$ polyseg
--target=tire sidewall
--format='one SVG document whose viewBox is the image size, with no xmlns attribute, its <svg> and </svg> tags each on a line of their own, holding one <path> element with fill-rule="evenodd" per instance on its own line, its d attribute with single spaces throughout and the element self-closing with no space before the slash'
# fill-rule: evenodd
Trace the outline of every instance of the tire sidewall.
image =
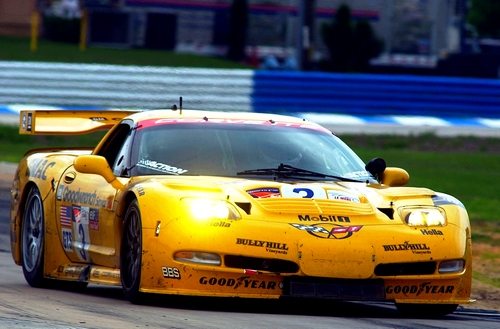
<svg viewBox="0 0 500 329">
<path fill-rule="evenodd" d="M 130 301 L 134 303 L 140 303 L 142 299 L 142 295 L 139 290 L 140 290 L 141 275 L 142 259 L 142 222 L 138 204 L 136 199 L 129 206 L 125 215 L 125 219 L 123 228 L 122 233 L 122 238 L 120 254 L 120 273 L 123 290 L 125 297 Z M 129 247 L 128 242 L 126 238 L 127 231 L 130 224 L 130 215 L 135 212 L 137 214 L 137 218 L 138 222 L 137 224 L 140 228 L 140 242 L 139 251 L 137 256 L 141 265 L 137 268 L 137 273 L 134 274 L 135 280 L 131 284 L 127 283 L 124 275 L 124 271 L 128 268 L 128 264 L 125 264 L 126 260 L 125 254 L 126 254 L 125 248 Z M 129 274 L 125 274 L 127 276 Z"/>
<path fill-rule="evenodd" d="M 22 266 L 24 277 L 29 284 L 34 287 L 41 287 L 45 285 L 44 274 L 44 259 L 45 237 L 45 219 L 42 199 L 39 191 L 37 187 L 32 187 L 27 196 L 22 217 L 21 236 L 21 244 Z M 41 215 L 41 237 L 40 250 L 36 261 L 32 270 L 28 270 L 26 266 L 24 253 L 26 246 L 26 240 L 25 236 L 26 232 L 25 228 L 29 221 L 29 208 L 35 199 L 39 200 Z"/>
</svg>

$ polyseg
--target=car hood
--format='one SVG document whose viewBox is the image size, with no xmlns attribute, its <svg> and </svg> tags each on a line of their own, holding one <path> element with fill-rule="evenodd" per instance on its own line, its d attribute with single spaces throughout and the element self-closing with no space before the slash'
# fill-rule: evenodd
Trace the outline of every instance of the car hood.
<svg viewBox="0 0 500 329">
<path fill-rule="evenodd" d="M 259 213 L 290 214 L 324 214 L 334 216 L 359 216 L 365 218 L 368 222 L 376 214 L 391 218 L 395 209 L 402 205 L 414 204 L 423 205 L 433 205 L 432 197 L 436 192 L 426 188 L 404 187 L 389 187 L 384 185 L 349 182 L 313 182 L 305 181 L 287 182 L 206 176 L 188 177 L 157 177 L 148 179 L 154 181 L 157 186 L 173 192 L 180 197 L 194 195 L 192 194 L 226 199 L 236 204 L 249 215 L 260 209 Z"/>
</svg>

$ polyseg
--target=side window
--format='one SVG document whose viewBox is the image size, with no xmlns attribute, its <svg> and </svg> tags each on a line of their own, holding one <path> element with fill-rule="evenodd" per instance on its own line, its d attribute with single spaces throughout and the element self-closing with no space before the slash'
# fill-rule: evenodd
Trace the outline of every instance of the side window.
<svg viewBox="0 0 500 329">
<path fill-rule="evenodd" d="M 126 138 L 126 139 L 117 155 L 117 156 L 112 166 L 113 172 L 116 176 L 120 176 L 124 175 L 128 166 L 130 151 L 130 147 L 132 139 L 133 138 Z M 128 136 L 131 136 L 130 131 L 129 132 Z"/>
<path fill-rule="evenodd" d="M 128 162 L 128 154 L 130 147 L 132 136 L 131 131 L 132 133 L 131 122 L 123 122 L 116 126 L 96 154 L 100 155 L 105 157 L 108 163 L 113 170 L 114 174 L 118 176 L 122 175 L 123 171 L 126 167 Z"/>
</svg>

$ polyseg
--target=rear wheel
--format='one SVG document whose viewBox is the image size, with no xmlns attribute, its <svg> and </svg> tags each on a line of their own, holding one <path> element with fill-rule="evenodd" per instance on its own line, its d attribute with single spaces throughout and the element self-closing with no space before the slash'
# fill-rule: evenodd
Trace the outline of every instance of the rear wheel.
<svg viewBox="0 0 500 329">
<path fill-rule="evenodd" d="M 34 287 L 42 287 L 46 286 L 47 282 L 43 275 L 44 263 L 44 213 L 42 200 L 39 191 L 37 187 L 33 187 L 29 192 L 24 207 L 24 211 L 22 219 L 21 242 L 22 265 L 24 277 L 29 284 Z"/>
<path fill-rule="evenodd" d="M 127 299 L 134 303 L 140 303 L 142 295 L 139 291 L 141 276 L 142 250 L 142 226 L 140 213 L 137 200 L 134 200 L 129 206 L 126 213 L 123 230 L 121 248 L 121 256 L 120 272 L 122 285 L 125 296 Z"/>
<path fill-rule="evenodd" d="M 396 303 L 396 307 L 401 314 L 405 316 L 409 316 L 421 318 L 431 318 L 442 317 L 449 314 L 454 312 L 457 308 L 459 304 L 416 304 L 400 303 Z"/>
</svg>

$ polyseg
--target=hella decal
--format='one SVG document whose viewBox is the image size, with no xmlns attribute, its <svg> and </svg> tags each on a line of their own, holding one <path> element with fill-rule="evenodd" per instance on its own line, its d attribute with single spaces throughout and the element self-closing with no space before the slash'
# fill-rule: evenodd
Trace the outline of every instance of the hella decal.
<svg viewBox="0 0 500 329">
<path fill-rule="evenodd" d="M 444 235 L 442 231 L 441 230 L 433 229 L 422 229 L 420 230 L 423 236 L 424 235 Z"/>
<path fill-rule="evenodd" d="M 323 224 L 301 225 L 303 224 L 290 223 L 291 226 L 300 230 L 305 231 L 314 236 L 319 238 L 328 239 L 345 239 L 350 237 L 356 232 L 360 231 L 363 226 L 359 225 L 355 226 L 344 226 L 333 224 L 329 224 L 325 223 Z"/>
<path fill-rule="evenodd" d="M 225 227 L 223 228 L 231 227 L 231 223 L 226 221 L 221 221 L 223 220 L 217 221 L 218 220 L 209 222 L 209 225 L 215 227 Z"/>
</svg>

